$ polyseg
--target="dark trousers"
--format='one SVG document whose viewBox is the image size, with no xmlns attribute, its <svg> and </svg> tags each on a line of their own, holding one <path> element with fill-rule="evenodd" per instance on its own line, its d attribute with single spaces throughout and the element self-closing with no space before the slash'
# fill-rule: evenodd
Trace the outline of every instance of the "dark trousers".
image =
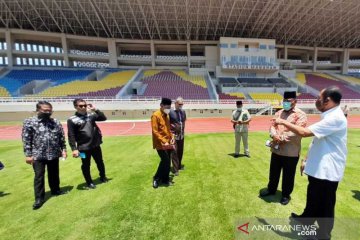
<svg viewBox="0 0 360 240">
<path fill-rule="evenodd" d="M 301 217 L 309 219 L 309 224 L 313 224 L 316 220 L 318 222 L 319 228 L 317 232 L 317 239 L 330 239 L 332 230 L 334 225 L 334 215 L 336 199 L 336 193 L 338 185 L 338 182 L 334 182 L 326 180 L 319 179 L 309 176 L 308 177 L 309 183 L 307 189 L 307 195 L 306 206 L 304 211 Z"/>
<path fill-rule="evenodd" d="M 48 178 L 48 182 L 51 192 L 54 193 L 60 190 L 59 168 L 59 161 L 58 159 L 54 159 L 52 160 L 35 160 L 32 165 L 34 170 L 35 175 L 34 178 L 34 187 L 35 199 L 37 199 L 44 200 L 45 196 L 45 182 L 44 184 L 45 170 L 47 164 Z"/>
<path fill-rule="evenodd" d="M 272 153 L 271 157 L 270 170 L 269 178 L 268 189 L 270 192 L 275 193 L 277 189 L 280 177 L 281 171 L 281 169 L 283 173 L 282 180 L 282 196 L 285 197 L 289 197 L 293 190 L 294 186 L 294 182 L 296 170 L 297 162 L 298 164 L 299 157 L 290 157 L 282 156 Z"/>
<path fill-rule="evenodd" d="M 170 164 L 170 158 L 172 150 L 157 150 L 158 154 L 160 157 L 160 161 L 156 174 L 154 175 L 154 179 L 156 180 L 160 180 L 161 182 L 165 183 L 169 182 Z"/>
<path fill-rule="evenodd" d="M 100 146 L 84 151 L 80 151 L 85 153 L 85 158 L 82 158 L 82 165 L 81 167 L 83 175 L 87 184 L 93 183 L 90 172 L 91 159 L 91 155 L 95 161 L 97 168 L 99 172 L 100 178 L 104 178 L 106 176 L 105 172 L 105 168 L 103 160 L 101 147 Z"/>
<path fill-rule="evenodd" d="M 183 159 L 184 145 L 184 138 L 180 140 L 176 140 L 176 150 L 179 161 L 179 165 L 181 169 L 182 157 Z"/>
<path fill-rule="evenodd" d="M 184 139 L 180 140 L 176 140 L 176 150 L 171 152 L 171 161 L 175 172 L 178 172 L 181 168 L 181 164 L 183 155 L 184 147 Z"/>
</svg>

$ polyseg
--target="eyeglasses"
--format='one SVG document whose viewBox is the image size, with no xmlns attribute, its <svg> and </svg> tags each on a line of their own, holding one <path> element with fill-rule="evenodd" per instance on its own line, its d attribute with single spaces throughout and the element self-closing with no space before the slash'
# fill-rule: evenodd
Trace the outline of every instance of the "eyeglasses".
<svg viewBox="0 0 360 240">
<path fill-rule="evenodd" d="M 86 108 L 87 106 L 87 104 L 83 105 L 77 105 L 77 107 L 82 108 Z"/>
</svg>

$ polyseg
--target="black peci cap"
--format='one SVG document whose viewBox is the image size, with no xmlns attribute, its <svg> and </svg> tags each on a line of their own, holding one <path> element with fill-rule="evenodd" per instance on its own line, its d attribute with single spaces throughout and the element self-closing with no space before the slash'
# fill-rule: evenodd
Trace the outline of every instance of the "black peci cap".
<svg viewBox="0 0 360 240">
<path fill-rule="evenodd" d="M 296 91 L 285 91 L 284 94 L 283 98 L 286 99 L 294 98 L 295 100 L 296 96 L 297 98 Z"/>
<path fill-rule="evenodd" d="M 171 99 L 167 98 L 162 98 L 161 103 L 161 104 L 166 105 L 171 105 L 172 102 Z"/>
</svg>

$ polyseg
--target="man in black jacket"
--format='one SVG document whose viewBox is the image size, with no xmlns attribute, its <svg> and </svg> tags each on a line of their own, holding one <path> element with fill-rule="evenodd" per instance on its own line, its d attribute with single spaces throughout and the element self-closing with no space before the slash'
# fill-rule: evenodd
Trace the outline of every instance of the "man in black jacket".
<svg viewBox="0 0 360 240">
<path fill-rule="evenodd" d="M 49 102 L 41 101 L 36 104 L 36 110 L 37 116 L 32 117 L 25 119 L 22 131 L 22 138 L 26 163 L 32 165 L 35 174 L 34 179 L 35 202 L 32 208 L 35 210 L 39 208 L 43 205 L 45 196 L 45 186 L 44 179 L 46 166 L 48 173 L 48 180 L 52 195 L 60 195 L 64 193 L 60 190 L 59 167 L 59 157 L 67 158 L 65 138 L 64 132 L 61 124 L 58 120 L 51 118 L 52 112 L 53 114 L 52 106 Z"/>
<path fill-rule="evenodd" d="M 73 102 L 76 111 L 75 115 L 69 118 L 67 122 L 68 130 L 68 137 L 70 146 L 73 152 L 72 153 L 73 157 L 81 157 L 82 163 L 81 169 L 88 188 L 94 189 L 96 187 L 92 180 L 90 172 L 91 156 L 93 157 L 97 165 L 99 172 L 101 182 L 108 182 L 105 172 L 105 168 L 102 155 L 102 151 L 100 146 L 102 143 L 102 135 L 100 130 L 95 121 L 104 121 L 107 119 L 103 112 L 97 109 L 91 104 L 87 104 L 85 100 L 81 99 L 75 99 Z"/>
</svg>

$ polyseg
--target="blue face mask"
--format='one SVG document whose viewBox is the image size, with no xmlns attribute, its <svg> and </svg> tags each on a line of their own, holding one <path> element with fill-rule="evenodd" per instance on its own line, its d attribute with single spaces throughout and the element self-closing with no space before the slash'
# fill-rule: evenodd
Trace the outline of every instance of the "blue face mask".
<svg viewBox="0 0 360 240">
<path fill-rule="evenodd" d="M 289 111 L 291 108 L 291 102 L 283 102 L 283 108 L 285 111 Z"/>
</svg>

